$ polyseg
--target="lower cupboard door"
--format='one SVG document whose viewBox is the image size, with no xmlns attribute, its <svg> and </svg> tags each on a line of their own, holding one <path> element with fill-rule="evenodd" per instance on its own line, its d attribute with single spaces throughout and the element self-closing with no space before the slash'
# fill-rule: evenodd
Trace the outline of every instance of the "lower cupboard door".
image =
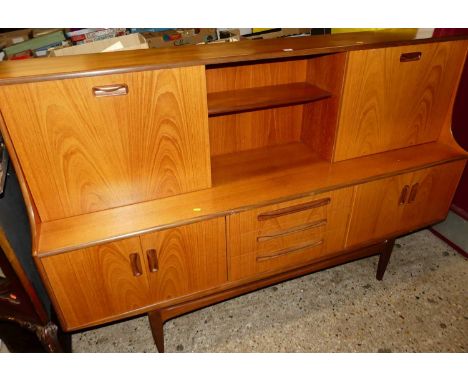
<svg viewBox="0 0 468 382">
<path fill-rule="evenodd" d="M 221 217 L 204 221 L 177 227 L 140 236 L 141 242 L 148 266 L 151 299 L 153 303 L 169 300 L 219 286 L 227 281 L 226 235 L 225 230 L 225 218 Z"/>
<path fill-rule="evenodd" d="M 40 260 L 46 275 L 50 291 L 56 302 L 56 307 L 62 318 L 62 324 L 69 330 L 104 322 L 148 304 L 148 279 L 145 271 L 145 260 L 142 256 L 139 237 L 128 239 L 51 256 L 42 257 Z"/>
<path fill-rule="evenodd" d="M 347 242 L 347 248 L 360 244 L 403 234 L 416 229 L 422 228 L 443 219 L 447 214 L 459 180 L 466 162 L 462 160 L 436 166 L 421 170 L 366 183 L 357 186 L 354 206 L 352 214 Z"/>
</svg>

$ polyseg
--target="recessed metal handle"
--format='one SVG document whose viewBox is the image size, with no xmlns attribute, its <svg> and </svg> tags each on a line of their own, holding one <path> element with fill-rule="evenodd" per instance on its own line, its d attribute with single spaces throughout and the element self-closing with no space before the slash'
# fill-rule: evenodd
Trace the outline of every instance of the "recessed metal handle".
<svg viewBox="0 0 468 382">
<path fill-rule="evenodd" d="M 410 52 L 408 53 L 402 53 L 400 57 L 400 62 L 406 62 L 417 61 L 421 59 L 422 53 L 423 52 Z"/>
<path fill-rule="evenodd" d="M 128 93 L 128 86 L 125 84 L 116 84 L 112 85 L 95 86 L 92 89 L 94 96 L 99 97 L 114 96 L 127 95 Z"/>
<path fill-rule="evenodd" d="M 399 205 L 402 205 L 406 203 L 407 195 L 408 195 L 409 187 L 408 185 L 405 185 L 402 190 L 400 196 L 399 201 Z"/>
<path fill-rule="evenodd" d="M 142 275 L 143 273 L 141 264 L 140 257 L 138 253 L 131 253 L 129 256 L 133 275 L 136 277 L 138 277 Z"/>
<path fill-rule="evenodd" d="M 414 202 L 415 199 L 418 191 L 419 185 L 419 183 L 416 183 L 412 186 L 411 191 L 408 199 L 408 203 L 410 203 Z"/>
<path fill-rule="evenodd" d="M 157 256 L 157 251 L 154 249 L 150 249 L 146 251 L 146 253 L 148 260 L 149 271 L 153 273 L 158 271 L 159 268 Z"/>
</svg>

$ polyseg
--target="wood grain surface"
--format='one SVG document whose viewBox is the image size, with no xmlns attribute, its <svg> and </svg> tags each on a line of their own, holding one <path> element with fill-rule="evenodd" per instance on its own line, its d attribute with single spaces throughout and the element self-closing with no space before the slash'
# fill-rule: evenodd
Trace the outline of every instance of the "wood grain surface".
<svg viewBox="0 0 468 382">
<path fill-rule="evenodd" d="M 292 106 L 234 114 L 210 117 L 209 122 L 210 142 L 212 159 L 216 156 L 220 155 L 285 144 L 299 141 L 302 127 L 302 105 Z"/>
<path fill-rule="evenodd" d="M 208 93 L 208 112 L 210 116 L 241 112 L 307 103 L 324 99 L 330 97 L 331 94 L 309 83 L 303 82 L 295 82 L 290 84 L 267 86 L 218 92 Z"/>
<path fill-rule="evenodd" d="M 62 315 L 64 328 L 69 330 L 79 326 L 84 326 L 107 317 L 124 313 L 149 304 L 149 283 L 146 274 L 137 277 L 133 276 L 130 258 L 130 254 L 137 253 L 143 265 L 147 262 L 142 254 L 139 237 L 129 239 L 49 257 L 40 260 L 50 287 L 49 292 L 54 296 Z"/>
<path fill-rule="evenodd" d="M 151 70 L 172 67 L 203 65 L 278 58 L 291 58 L 319 54 L 376 48 L 388 46 L 411 44 L 422 44 L 434 41 L 439 41 L 459 39 L 466 39 L 466 36 L 454 36 L 432 39 L 416 37 L 414 29 L 404 29 L 399 28 L 389 31 L 349 33 L 320 36 L 262 40 L 250 40 L 233 43 L 215 44 L 200 46 L 187 46 L 130 51 L 125 51 L 64 57 L 54 57 L 37 60 L 4 61 L 0 63 L 0 85 L 17 82 L 32 82 L 40 80 L 59 79 L 81 76 L 93 76 L 105 74 L 112 74 L 142 70 Z"/>
<path fill-rule="evenodd" d="M 434 221 L 441 220 L 446 216 L 455 190 L 465 165 L 464 161 L 458 161 L 418 171 L 363 184 L 356 187 L 356 197 L 353 209 L 346 247 L 355 246 L 355 245 L 422 227 Z M 409 194 L 405 199 L 404 203 L 400 205 L 401 190 L 407 185 L 410 189 L 418 183 L 418 191 L 413 202 L 409 202 Z"/>
<path fill-rule="evenodd" d="M 331 97 L 320 101 L 304 105 L 301 135 L 301 141 L 308 146 L 322 158 L 331 161 L 333 155 L 337 132 L 338 119 L 342 96 L 346 61 L 347 57 L 347 53 L 337 53 L 339 54 L 325 55 L 307 61 L 306 81 L 315 85 L 331 94 Z"/>
<path fill-rule="evenodd" d="M 456 90 L 468 46 L 466 40 L 405 47 L 398 47 L 349 53 L 349 57 L 339 125 L 338 136 L 334 158 L 337 161 L 438 140 L 441 129 L 451 109 L 452 95 Z M 421 52 L 421 57 L 418 61 L 400 62 L 400 55 L 414 51 Z"/>
<path fill-rule="evenodd" d="M 242 113 L 209 117 L 210 140 L 211 154 L 212 156 L 299 141 L 302 127 L 302 105 Z M 283 85 L 305 81 L 307 60 L 293 60 L 289 61 L 258 63 L 233 66 L 216 66 L 212 68 L 207 68 L 206 72 L 207 90 L 208 94 L 269 86 Z"/>
<path fill-rule="evenodd" d="M 49 222 L 42 223 L 38 251 L 39 255 L 45 255 L 148 232 L 228 214 L 281 201 L 292 200 L 303 196 L 316 194 L 338 188 L 361 183 L 428 167 L 436 164 L 466 159 L 467 155 L 459 149 L 436 143 L 430 143 L 332 164 L 322 161 L 311 161 L 309 165 L 301 163 L 297 166 L 282 168 L 280 160 L 275 167 L 270 167 L 267 161 L 262 162 L 267 171 L 262 174 L 256 156 L 254 162 L 243 161 L 239 166 L 244 168 L 249 175 L 249 166 L 257 168 L 252 176 L 238 177 L 237 181 L 221 184 L 212 188 L 165 198 Z M 287 163 L 288 155 L 292 155 L 298 148 L 293 144 L 289 152 L 283 152 L 283 163 Z"/>
<path fill-rule="evenodd" d="M 339 251 L 343 249 L 351 210 L 351 202 L 354 188 L 350 187 L 316 196 L 254 209 L 228 216 L 228 240 L 230 263 L 230 280 L 236 280 L 275 270 L 280 270 L 316 259 L 320 256 Z M 305 209 L 301 206 L 323 200 L 329 200 L 328 204 L 316 203 L 316 207 Z M 259 219 L 268 213 L 272 217 L 276 212 L 288 210 L 288 214 L 279 214 L 269 219 Z"/>
<path fill-rule="evenodd" d="M 0 87 L 0 106 L 21 165 L 42 220 L 48 221 L 206 188 L 211 186 L 204 67 L 186 68 L 145 72 Z M 127 95 L 97 98 L 92 93 L 92 87 L 111 84 L 126 84 L 130 90 Z"/>
<path fill-rule="evenodd" d="M 148 272 L 150 284 L 151 303 L 169 300 L 203 290 L 218 286 L 227 281 L 226 235 L 225 228 L 225 218 L 222 217 L 140 236 L 143 251 L 146 255 L 148 250 L 154 250 L 157 257 L 158 271 Z"/>
</svg>

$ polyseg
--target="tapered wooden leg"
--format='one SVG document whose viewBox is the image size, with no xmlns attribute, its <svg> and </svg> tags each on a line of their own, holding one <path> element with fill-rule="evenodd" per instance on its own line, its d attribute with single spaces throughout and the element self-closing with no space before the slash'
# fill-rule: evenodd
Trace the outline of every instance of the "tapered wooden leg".
<svg viewBox="0 0 468 382">
<path fill-rule="evenodd" d="M 153 337 L 155 343 L 157 348 L 160 353 L 164 353 L 164 338 L 163 325 L 164 323 L 162 319 L 161 312 L 158 310 L 156 310 L 148 313 L 148 317 Z"/>
<path fill-rule="evenodd" d="M 380 254 L 377 270 L 376 276 L 377 280 L 382 280 L 388 264 L 393 248 L 395 240 L 393 239 L 387 241 L 384 251 Z"/>
</svg>

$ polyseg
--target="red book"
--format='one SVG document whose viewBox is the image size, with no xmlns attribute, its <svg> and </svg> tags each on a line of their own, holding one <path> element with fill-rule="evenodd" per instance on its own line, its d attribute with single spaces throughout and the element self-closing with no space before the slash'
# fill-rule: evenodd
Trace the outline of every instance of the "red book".
<svg viewBox="0 0 468 382">
<path fill-rule="evenodd" d="M 468 28 L 435 28 L 434 30 L 433 37 L 442 37 L 449 36 L 464 35 L 468 35 Z"/>
<path fill-rule="evenodd" d="M 15 54 L 8 57 L 9 60 L 19 60 L 31 58 L 33 57 L 33 53 L 32 50 L 27 50 Z"/>
</svg>

